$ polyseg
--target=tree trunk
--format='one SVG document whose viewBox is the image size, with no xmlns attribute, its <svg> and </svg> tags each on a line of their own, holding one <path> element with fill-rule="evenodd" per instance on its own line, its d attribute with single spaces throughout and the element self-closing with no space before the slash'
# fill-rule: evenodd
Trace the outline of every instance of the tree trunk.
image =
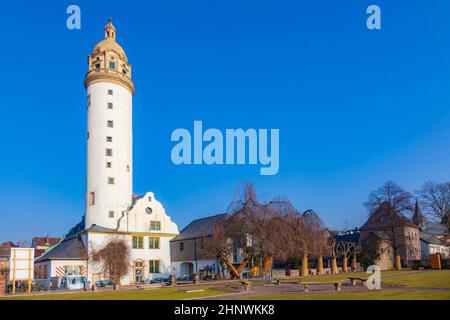
<svg viewBox="0 0 450 320">
<path fill-rule="evenodd" d="M 270 277 L 270 270 L 272 269 L 273 259 L 272 257 L 268 257 L 264 258 L 262 267 L 263 269 L 263 275 L 266 279 L 269 275 Z"/>
<path fill-rule="evenodd" d="M 401 264 L 401 259 L 400 255 L 396 255 L 395 264 L 395 269 L 398 271 L 400 271 L 402 267 Z"/>
<path fill-rule="evenodd" d="M 353 271 L 356 271 L 357 265 L 356 255 L 354 253 L 352 260 L 351 267 Z"/>
<path fill-rule="evenodd" d="M 318 259 L 318 267 L 317 269 L 318 275 L 323 275 L 323 257 L 321 254 Z"/>
<path fill-rule="evenodd" d="M 304 254 L 303 256 L 301 268 L 301 276 L 308 276 L 309 272 L 308 274 L 308 259 L 307 254 Z"/>
<path fill-rule="evenodd" d="M 343 260 L 344 258 L 343 263 L 343 272 L 346 273 L 348 272 L 348 260 L 346 255 L 344 255 Z"/>
<path fill-rule="evenodd" d="M 336 256 L 333 256 L 332 261 L 332 274 L 336 274 L 338 273 L 337 268 L 337 261 Z"/>
</svg>

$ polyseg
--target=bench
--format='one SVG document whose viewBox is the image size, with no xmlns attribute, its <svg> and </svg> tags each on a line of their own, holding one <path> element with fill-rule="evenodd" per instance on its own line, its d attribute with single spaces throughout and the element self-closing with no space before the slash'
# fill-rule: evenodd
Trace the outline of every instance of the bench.
<svg viewBox="0 0 450 320">
<path fill-rule="evenodd" d="M 361 281 L 362 285 L 364 285 L 365 286 L 367 282 L 368 278 L 358 277 L 348 277 L 348 278 L 351 282 L 352 286 L 355 286 L 357 283 L 357 281 Z"/>
<path fill-rule="evenodd" d="M 277 278 L 276 280 L 276 284 L 279 285 L 283 283 L 289 284 L 289 283 L 293 284 L 297 284 L 302 282 L 303 278 L 301 278 L 297 277 L 292 279 L 288 278 Z"/>
<path fill-rule="evenodd" d="M 299 284 L 303 285 L 304 291 L 305 292 L 309 292 L 309 288 L 310 286 L 321 285 L 333 285 L 335 290 L 337 291 L 341 291 L 341 287 L 342 281 L 331 281 L 327 282 L 302 282 Z"/>
</svg>

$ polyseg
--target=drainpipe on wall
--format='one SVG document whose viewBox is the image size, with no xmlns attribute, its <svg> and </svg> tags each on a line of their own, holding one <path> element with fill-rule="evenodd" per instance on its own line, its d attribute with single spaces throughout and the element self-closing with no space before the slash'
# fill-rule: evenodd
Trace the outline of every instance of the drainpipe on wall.
<svg viewBox="0 0 450 320">
<path fill-rule="evenodd" d="M 194 238 L 194 251 L 195 267 L 195 273 L 197 273 L 198 272 L 197 267 L 197 248 L 196 244 L 197 238 Z"/>
</svg>

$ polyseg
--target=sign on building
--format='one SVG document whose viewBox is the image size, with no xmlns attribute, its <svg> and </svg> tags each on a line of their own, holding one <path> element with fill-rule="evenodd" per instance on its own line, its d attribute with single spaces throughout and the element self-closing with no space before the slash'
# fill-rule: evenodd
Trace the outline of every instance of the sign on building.
<svg viewBox="0 0 450 320">
<path fill-rule="evenodd" d="M 13 287 L 13 293 L 15 293 L 16 285 L 16 281 L 28 281 L 28 291 L 31 292 L 31 282 L 33 281 L 34 271 L 34 248 L 11 248 L 10 265 L 10 281 L 12 281 Z"/>
</svg>

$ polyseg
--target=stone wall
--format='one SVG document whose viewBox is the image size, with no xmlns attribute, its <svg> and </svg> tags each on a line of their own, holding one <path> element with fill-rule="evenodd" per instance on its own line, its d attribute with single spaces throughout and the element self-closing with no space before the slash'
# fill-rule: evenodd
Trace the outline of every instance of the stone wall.
<svg viewBox="0 0 450 320">
<path fill-rule="evenodd" d="M 5 294 L 6 293 L 6 289 L 8 274 L 8 272 L 4 270 L 0 270 L 0 296 Z"/>
</svg>

